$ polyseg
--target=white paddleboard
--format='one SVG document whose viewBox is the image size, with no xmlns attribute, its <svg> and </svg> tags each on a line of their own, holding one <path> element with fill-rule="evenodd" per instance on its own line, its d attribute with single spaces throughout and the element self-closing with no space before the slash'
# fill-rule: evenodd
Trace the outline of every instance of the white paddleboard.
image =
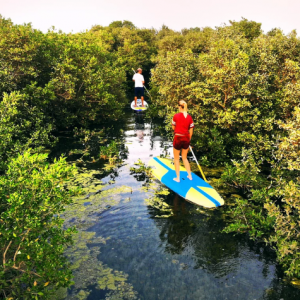
<svg viewBox="0 0 300 300">
<path fill-rule="evenodd" d="M 132 109 L 136 111 L 145 111 L 148 107 L 148 105 L 146 101 L 144 99 L 144 107 L 142 107 L 142 103 L 141 99 L 137 99 L 137 107 L 134 107 L 135 103 L 135 101 L 132 101 L 131 106 Z"/>
</svg>

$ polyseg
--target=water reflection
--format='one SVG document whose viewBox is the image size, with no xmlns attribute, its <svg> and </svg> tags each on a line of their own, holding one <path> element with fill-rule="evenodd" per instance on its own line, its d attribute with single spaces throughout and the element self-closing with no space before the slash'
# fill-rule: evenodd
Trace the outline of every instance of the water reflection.
<svg viewBox="0 0 300 300">
<path fill-rule="evenodd" d="M 165 220 L 155 219 L 156 212 L 149 208 L 149 215 L 155 220 L 155 225 L 159 228 L 160 232 L 159 236 L 162 242 L 165 246 L 165 251 L 171 254 L 183 255 L 192 254 L 193 260 L 193 269 L 205 269 L 216 275 L 216 277 L 225 275 L 229 272 L 235 271 L 236 265 L 234 261 L 229 261 L 233 258 L 238 257 L 238 251 L 239 245 L 233 236 L 223 234 L 220 231 L 223 226 L 220 217 L 220 212 L 207 211 L 207 215 L 198 212 L 194 205 L 187 202 L 176 194 L 172 193 L 164 200 L 168 203 L 172 205 L 173 212 L 173 216 Z"/>
<path fill-rule="evenodd" d="M 140 113 L 136 113 L 135 118 L 135 129 L 136 135 L 138 139 L 139 142 L 142 143 L 144 139 L 145 124 L 144 123 L 144 115 Z"/>
<path fill-rule="evenodd" d="M 162 222 L 158 219 L 153 216 L 158 213 L 149 210 L 149 214 L 154 218 L 156 224 L 161 231 L 159 235 L 162 241 L 165 245 L 165 250 L 172 254 L 181 254 L 188 245 L 191 237 L 195 231 L 195 225 L 187 212 L 186 207 L 186 201 L 180 201 L 179 197 L 176 193 L 174 196 L 172 192 L 171 196 L 174 197 L 172 202 L 173 206 L 173 213 L 175 214 Z"/>
</svg>

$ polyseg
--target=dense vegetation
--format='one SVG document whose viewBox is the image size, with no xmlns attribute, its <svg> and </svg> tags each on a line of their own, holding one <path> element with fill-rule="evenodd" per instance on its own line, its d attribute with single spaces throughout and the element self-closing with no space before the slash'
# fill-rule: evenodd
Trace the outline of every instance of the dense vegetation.
<svg viewBox="0 0 300 300">
<path fill-rule="evenodd" d="M 300 229 L 299 155 L 300 131 L 299 87 L 300 73 L 300 41 L 295 32 L 285 36 L 278 28 L 263 35 L 260 24 L 243 19 L 239 22 L 230 21 L 230 25 L 216 28 L 191 28 L 176 32 L 164 26 L 158 31 L 151 29 L 138 29 L 129 21 L 117 21 L 106 27 L 98 25 L 85 33 L 67 34 L 53 30 L 46 33 L 34 29 L 29 25 L 15 25 L 9 20 L 0 18 L 0 234 L 0 247 L 3 258 L 0 265 L 0 297 L 32 299 L 46 297 L 54 287 L 67 286 L 71 283 L 71 274 L 63 254 L 65 247 L 71 243 L 71 230 L 62 230 L 62 220 L 58 217 L 73 195 L 79 191 L 64 189 L 65 183 L 76 174 L 76 168 L 70 165 L 63 159 L 49 163 L 43 151 L 55 144 L 58 130 L 75 129 L 74 133 L 89 132 L 90 126 L 99 125 L 107 120 L 120 120 L 131 85 L 132 69 L 142 66 L 147 84 L 151 78 L 151 88 L 153 100 L 151 114 L 165 118 L 166 126 L 170 130 L 170 120 L 177 108 L 177 100 L 186 99 L 196 125 L 192 143 L 202 156 L 202 163 L 213 166 L 225 164 L 226 168 L 222 176 L 222 181 L 239 188 L 246 194 L 245 199 L 237 199 L 235 205 L 231 210 L 232 223 L 226 228 L 227 232 L 249 233 L 252 238 L 263 239 L 275 247 L 279 260 L 286 270 L 287 275 L 300 277 L 299 233 Z"/>
<path fill-rule="evenodd" d="M 279 260 L 289 276 L 300 276 L 300 243 L 299 239 L 300 223 L 300 196 L 299 187 L 300 181 L 299 140 L 300 67 L 300 41 L 295 32 L 286 36 L 277 28 L 264 35 L 260 29 L 260 24 L 243 19 L 241 22 L 231 22 L 231 26 L 227 26 L 211 30 L 205 29 L 196 31 L 192 29 L 180 33 L 172 32 L 163 39 L 170 41 L 164 45 L 161 40 L 158 54 L 155 59 L 156 65 L 152 73 L 152 90 L 156 92 L 155 102 L 159 115 L 166 118 L 167 127 L 170 128 L 170 121 L 176 109 L 177 99 L 186 99 L 196 125 L 193 137 L 193 144 L 203 154 L 202 163 L 210 165 L 226 164 L 226 169 L 222 176 L 223 181 L 240 189 L 246 195 L 245 199 L 237 200 L 231 211 L 232 222 L 224 231 L 241 233 L 248 232 L 252 238 L 262 239 L 276 248 Z M 201 46 L 194 41 L 201 42 Z"/>
</svg>

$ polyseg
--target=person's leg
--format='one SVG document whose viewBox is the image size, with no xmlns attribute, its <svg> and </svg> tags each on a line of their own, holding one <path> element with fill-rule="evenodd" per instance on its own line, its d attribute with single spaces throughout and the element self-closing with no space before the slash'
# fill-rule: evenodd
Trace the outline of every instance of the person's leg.
<svg viewBox="0 0 300 300">
<path fill-rule="evenodd" d="M 185 149 L 182 149 L 182 159 L 185 167 L 187 171 L 188 175 L 187 177 L 191 180 L 192 180 L 191 171 L 189 162 L 187 158 L 187 155 L 189 148 Z"/>
<path fill-rule="evenodd" d="M 144 107 L 144 87 L 142 87 L 141 90 L 141 97 L 142 103 L 142 107 Z"/>
<path fill-rule="evenodd" d="M 173 147 L 174 161 L 175 168 L 176 174 L 176 178 L 174 178 L 174 181 L 179 182 L 180 182 L 180 161 L 179 163 L 180 156 L 179 158 L 180 154 L 180 150 L 178 150 Z"/>
<path fill-rule="evenodd" d="M 138 91 L 136 87 L 134 90 L 135 95 L 134 99 L 135 103 L 134 107 L 138 106 L 137 105 L 137 98 L 138 94 L 137 93 Z"/>
</svg>

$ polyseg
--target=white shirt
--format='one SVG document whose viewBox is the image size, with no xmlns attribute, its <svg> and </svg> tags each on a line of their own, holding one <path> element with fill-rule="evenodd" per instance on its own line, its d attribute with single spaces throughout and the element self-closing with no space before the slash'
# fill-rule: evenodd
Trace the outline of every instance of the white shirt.
<svg viewBox="0 0 300 300">
<path fill-rule="evenodd" d="M 134 73 L 133 80 L 135 80 L 135 87 L 143 87 L 143 83 L 144 79 L 143 75 L 142 75 L 138 73 L 136 73 L 135 75 Z"/>
</svg>

